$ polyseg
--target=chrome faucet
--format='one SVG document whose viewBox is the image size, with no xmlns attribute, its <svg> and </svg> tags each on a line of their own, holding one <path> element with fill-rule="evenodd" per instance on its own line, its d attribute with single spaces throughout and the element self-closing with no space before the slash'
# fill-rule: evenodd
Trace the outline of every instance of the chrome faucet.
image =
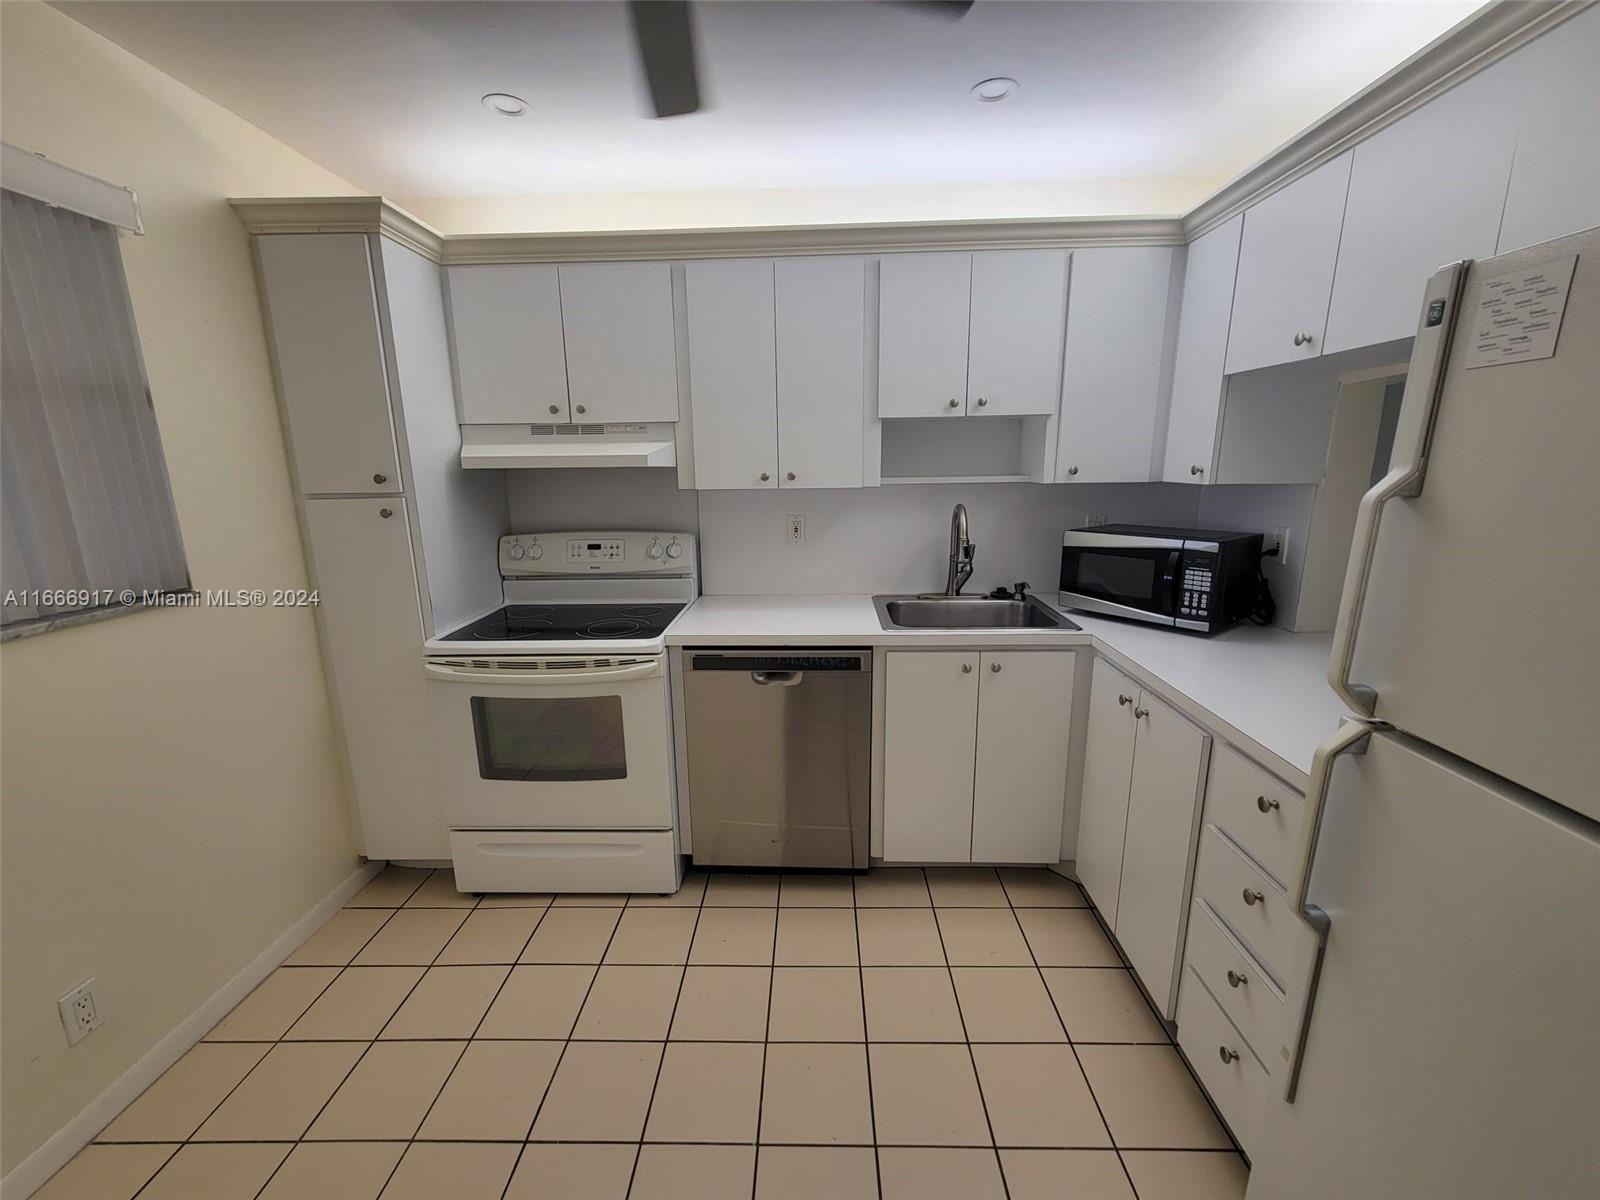
<svg viewBox="0 0 1600 1200">
<path fill-rule="evenodd" d="M 954 505 L 951 521 L 950 551 L 946 586 L 943 595 L 952 598 L 959 595 L 962 587 L 968 582 L 973 572 L 974 545 L 970 539 L 967 512 L 963 504 Z"/>
</svg>

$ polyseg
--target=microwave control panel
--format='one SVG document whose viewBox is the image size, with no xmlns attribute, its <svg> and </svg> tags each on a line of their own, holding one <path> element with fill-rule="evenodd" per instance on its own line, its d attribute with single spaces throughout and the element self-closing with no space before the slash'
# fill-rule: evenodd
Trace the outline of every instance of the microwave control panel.
<svg viewBox="0 0 1600 1200">
<path fill-rule="evenodd" d="M 1179 615 L 1208 621 L 1212 615 L 1211 601 L 1213 593 L 1217 556 L 1213 554 L 1185 551 L 1181 567 L 1182 574 L 1179 604 Z"/>
</svg>

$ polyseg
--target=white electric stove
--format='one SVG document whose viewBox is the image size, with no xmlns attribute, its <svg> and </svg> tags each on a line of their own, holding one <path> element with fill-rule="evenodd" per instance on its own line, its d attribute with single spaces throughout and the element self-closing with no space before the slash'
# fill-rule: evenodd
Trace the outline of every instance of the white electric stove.
<svg viewBox="0 0 1600 1200">
<path fill-rule="evenodd" d="M 426 645 L 429 707 L 441 793 L 445 799 L 457 885 L 472 892 L 672 892 L 682 875 L 673 819 L 675 808 L 669 695 L 664 635 L 669 624 L 699 593 L 695 537 L 671 532 L 572 531 L 510 535 L 498 546 L 505 606 Z"/>
</svg>

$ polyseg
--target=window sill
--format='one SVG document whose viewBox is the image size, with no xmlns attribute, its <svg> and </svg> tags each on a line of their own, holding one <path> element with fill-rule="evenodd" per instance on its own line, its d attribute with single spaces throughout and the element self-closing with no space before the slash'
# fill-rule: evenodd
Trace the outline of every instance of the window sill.
<svg viewBox="0 0 1600 1200">
<path fill-rule="evenodd" d="M 25 621 L 0 629 L 0 644 L 32 637 L 66 628 L 94 623 L 140 612 L 171 608 L 193 607 L 199 605 L 199 593 L 191 589 L 166 593 L 151 601 L 144 601 L 128 604 L 116 604 L 64 613 Z"/>
</svg>

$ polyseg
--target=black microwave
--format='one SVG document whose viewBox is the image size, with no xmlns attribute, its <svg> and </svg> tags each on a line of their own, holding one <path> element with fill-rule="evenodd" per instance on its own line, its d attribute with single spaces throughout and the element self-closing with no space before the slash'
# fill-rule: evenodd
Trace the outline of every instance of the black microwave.
<svg viewBox="0 0 1600 1200">
<path fill-rule="evenodd" d="M 1215 633 L 1250 615 L 1257 602 L 1262 534 L 1159 526 L 1109 524 L 1063 532 L 1059 598 L 1062 607 L 1207 633 Z"/>
</svg>

